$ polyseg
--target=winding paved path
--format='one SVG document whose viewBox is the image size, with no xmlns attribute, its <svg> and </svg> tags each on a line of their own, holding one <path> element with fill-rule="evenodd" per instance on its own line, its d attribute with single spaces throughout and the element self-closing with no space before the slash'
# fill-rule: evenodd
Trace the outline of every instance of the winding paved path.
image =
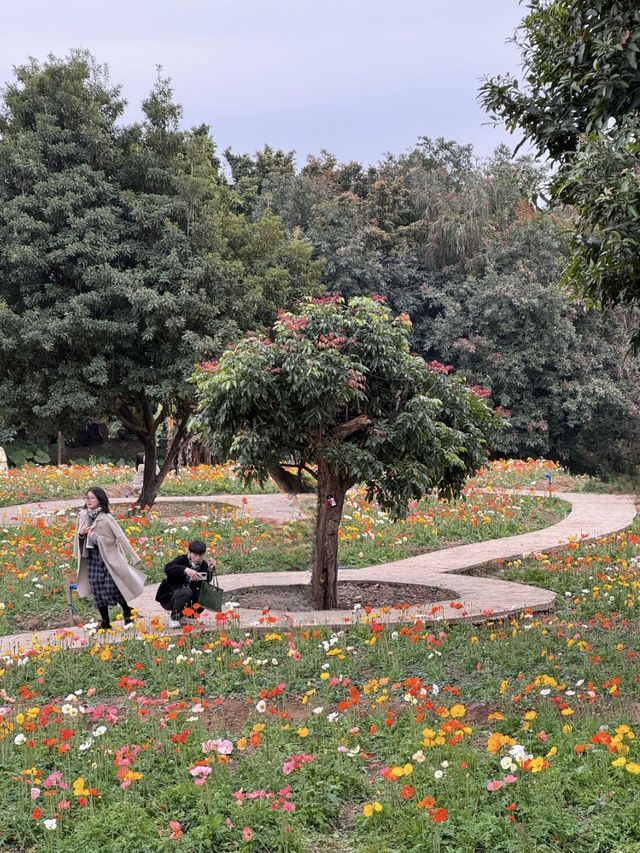
<svg viewBox="0 0 640 853">
<path fill-rule="evenodd" d="M 462 573 L 484 563 L 557 547 L 572 539 L 593 538 L 626 528 L 633 520 L 636 513 L 633 495 L 554 493 L 554 497 L 570 502 L 573 508 L 565 518 L 551 527 L 520 535 L 460 546 L 375 566 L 340 571 L 340 580 L 380 581 L 402 584 L 420 584 L 454 591 L 458 596 L 453 607 L 450 599 L 382 615 L 383 622 L 407 621 L 419 615 L 432 622 L 495 618 L 528 610 L 535 611 L 551 609 L 556 595 L 547 589 L 500 580 L 494 577 L 472 577 Z M 298 501 L 285 495 L 223 495 L 157 499 L 169 502 L 221 502 L 245 508 L 253 517 L 280 522 L 305 517 Z M 305 584 L 310 580 L 308 571 L 221 575 L 222 585 L 232 600 L 234 590 L 246 587 Z M 327 625 L 342 626 L 360 621 L 362 617 L 359 612 L 339 611 L 270 612 L 284 626 Z M 81 506 L 83 501 L 49 501 L 37 504 L 0 508 L 0 526 L 18 523 L 25 518 L 50 517 L 61 511 Z M 0 637 L 0 654 L 60 640 L 61 631 L 41 631 Z M 151 584 L 133 604 L 145 620 L 164 613 L 154 601 L 157 584 Z M 248 627 L 256 624 L 262 612 L 240 608 L 240 625 Z M 70 645 L 83 645 L 87 641 L 81 628 L 68 631 L 64 642 Z M 206 613 L 202 627 L 215 627 L 215 616 Z M 546 496 L 546 492 L 522 491 L 527 495 Z M 114 504 L 132 501 L 113 499 Z"/>
</svg>

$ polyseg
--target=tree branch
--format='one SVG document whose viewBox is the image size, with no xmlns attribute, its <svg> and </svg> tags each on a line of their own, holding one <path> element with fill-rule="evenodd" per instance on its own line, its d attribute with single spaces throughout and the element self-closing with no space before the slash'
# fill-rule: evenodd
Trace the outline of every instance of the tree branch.
<svg viewBox="0 0 640 853">
<path fill-rule="evenodd" d="M 366 415 L 360 415 L 350 420 L 337 426 L 333 430 L 331 434 L 331 439 L 343 440 L 355 433 L 368 426 L 372 423 L 370 418 Z"/>
<path fill-rule="evenodd" d="M 122 402 L 116 410 L 116 414 L 118 418 L 125 427 L 132 432 L 133 432 L 144 442 L 148 433 L 135 419 L 135 417 L 127 405 Z"/>
</svg>

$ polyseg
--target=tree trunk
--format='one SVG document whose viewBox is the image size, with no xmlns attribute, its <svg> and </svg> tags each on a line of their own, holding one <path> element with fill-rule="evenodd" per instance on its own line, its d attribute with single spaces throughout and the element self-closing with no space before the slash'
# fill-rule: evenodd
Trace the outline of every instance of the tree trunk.
<svg viewBox="0 0 640 853">
<path fill-rule="evenodd" d="M 144 445 L 144 467 L 143 486 L 136 505 L 143 507 L 149 507 L 153 506 L 159 490 L 160 485 L 159 478 L 156 474 L 157 460 L 157 446 L 155 430 L 153 433 L 147 436 Z"/>
<path fill-rule="evenodd" d="M 58 467 L 63 464 L 64 442 L 64 437 L 62 432 L 58 430 L 57 437 L 57 463 Z"/>
<path fill-rule="evenodd" d="M 314 558 L 311 583 L 314 602 L 318 609 L 335 609 L 338 605 L 337 591 L 338 569 L 337 561 L 338 553 L 338 534 L 346 493 L 350 484 L 340 480 L 332 475 L 324 463 L 319 463 L 318 468 L 318 484 L 317 515 L 314 539 Z"/>
<path fill-rule="evenodd" d="M 171 469 L 185 439 L 189 414 L 187 412 L 176 424 L 175 430 L 171 441 L 167 448 L 166 456 L 158 474 L 156 474 L 157 462 L 157 451 L 156 428 L 144 435 L 144 445 L 145 461 L 143 487 L 136 506 L 143 507 L 149 507 L 153 506 L 161 486 L 166 476 Z"/>
</svg>

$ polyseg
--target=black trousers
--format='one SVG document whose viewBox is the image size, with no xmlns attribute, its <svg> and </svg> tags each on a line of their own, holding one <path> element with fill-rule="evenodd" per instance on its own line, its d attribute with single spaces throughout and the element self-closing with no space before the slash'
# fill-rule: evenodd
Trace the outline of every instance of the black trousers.
<svg viewBox="0 0 640 853">
<path fill-rule="evenodd" d="M 190 583 L 173 590 L 170 601 L 170 609 L 172 615 L 179 615 L 184 607 L 188 606 L 197 602 L 199 595 L 199 588 L 193 588 Z"/>
</svg>

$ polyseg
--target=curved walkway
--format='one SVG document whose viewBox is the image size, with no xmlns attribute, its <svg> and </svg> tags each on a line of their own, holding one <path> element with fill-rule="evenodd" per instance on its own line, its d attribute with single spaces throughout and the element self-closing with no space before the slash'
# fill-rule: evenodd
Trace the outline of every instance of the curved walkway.
<svg viewBox="0 0 640 853">
<path fill-rule="evenodd" d="M 340 571 L 340 580 L 382 581 L 389 583 L 426 585 L 455 591 L 458 598 L 382 614 L 381 619 L 388 622 L 407 621 L 419 616 L 431 622 L 494 618 L 530 611 L 549 610 L 553 605 L 556 595 L 550 590 L 489 577 L 472 577 L 460 573 L 485 563 L 557 547 L 573 539 L 594 538 L 623 529 L 633 521 L 636 513 L 633 495 L 554 493 L 554 497 L 570 502 L 573 508 L 566 517 L 551 527 L 515 536 L 464 545 L 375 566 Z M 221 495 L 157 499 L 172 502 L 221 502 L 245 508 L 252 516 L 265 520 L 284 521 L 305 517 L 298 501 L 282 494 L 267 495 Z M 222 575 L 221 582 L 231 601 L 234 590 L 246 587 L 305 584 L 309 581 L 310 572 L 269 572 L 265 573 Z M 286 626 L 317 625 L 344 626 L 362 621 L 362 613 L 351 611 L 279 612 L 274 610 L 269 614 Z M 45 631 L 0 637 L 0 653 L 51 642 L 64 634 L 68 645 L 79 645 L 87 642 L 82 629 L 68 629 L 61 631 Z M 62 511 L 81 506 L 83 501 L 49 501 L 37 504 L 0 508 L 0 525 L 15 524 L 26 518 L 51 517 Z M 133 604 L 145 620 L 165 614 L 154 601 L 157 584 L 151 584 Z M 239 609 L 241 626 L 249 627 L 260 623 L 261 611 Z M 214 628 L 217 624 L 215 616 L 207 613 L 202 621 L 204 628 Z M 522 491 L 526 495 L 547 496 L 546 492 Z M 132 502 L 115 499 L 113 503 Z"/>
</svg>

